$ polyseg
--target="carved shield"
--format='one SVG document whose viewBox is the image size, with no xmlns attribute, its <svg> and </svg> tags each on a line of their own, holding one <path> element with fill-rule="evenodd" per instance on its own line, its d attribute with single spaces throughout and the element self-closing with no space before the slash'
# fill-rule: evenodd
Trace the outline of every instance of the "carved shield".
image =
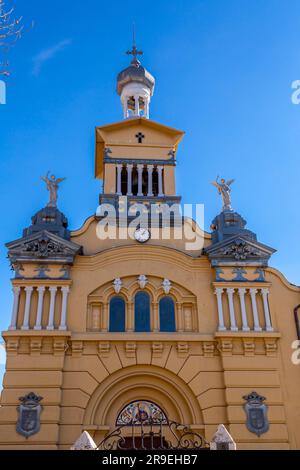
<svg viewBox="0 0 300 470">
<path fill-rule="evenodd" d="M 16 428 L 17 432 L 27 438 L 39 432 L 40 428 L 40 414 L 42 410 L 42 406 L 38 402 L 43 398 L 31 393 L 29 395 L 20 398 L 21 403 L 17 408 L 19 416 Z"/>
<path fill-rule="evenodd" d="M 244 406 L 245 411 L 247 416 L 246 426 L 249 431 L 256 434 L 258 437 L 262 434 L 267 432 L 269 428 L 269 424 L 267 414 L 267 406 L 262 402 L 266 399 L 255 393 L 257 392 L 253 392 L 247 396 L 243 397 L 248 402 Z"/>
</svg>

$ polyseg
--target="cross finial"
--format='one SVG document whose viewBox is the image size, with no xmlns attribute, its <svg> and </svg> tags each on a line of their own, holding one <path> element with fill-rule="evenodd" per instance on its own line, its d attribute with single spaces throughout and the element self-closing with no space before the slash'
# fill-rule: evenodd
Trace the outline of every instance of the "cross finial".
<svg viewBox="0 0 300 470">
<path fill-rule="evenodd" d="M 132 55 L 133 57 L 131 64 L 138 66 L 140 65 L 140 61 L 137 58 L 138 55 L 142 55 L 143 53 L 143 51 L 139 51 L 136 46 L 136 38 L 135 29 L 135 25 L 133 22 L 133 45 L 132 50 L 126 51 L 127 55 Z"/>
</svg>

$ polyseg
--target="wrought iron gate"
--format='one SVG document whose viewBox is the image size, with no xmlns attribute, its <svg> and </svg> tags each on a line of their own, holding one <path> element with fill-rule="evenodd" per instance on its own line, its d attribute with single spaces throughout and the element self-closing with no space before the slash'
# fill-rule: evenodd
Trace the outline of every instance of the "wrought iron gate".
<svg viewBox="0 0 300 470">
<path fill-rule="evenodd" d="M 165 417 L 160 420 L 156 418 L 154 421 L 152 418 L 133 420 L 126 424 L 116 427 L 109 435 L 104 438 L 97 448 L 100 450 L 127 450 L 131 449 L 138 450 L 180 450 L 184 449 L 197 450 L 209 450 L 209 445 L 201 435 L 191 430 L 189 426 L 183 425 Z"/>
</svg>

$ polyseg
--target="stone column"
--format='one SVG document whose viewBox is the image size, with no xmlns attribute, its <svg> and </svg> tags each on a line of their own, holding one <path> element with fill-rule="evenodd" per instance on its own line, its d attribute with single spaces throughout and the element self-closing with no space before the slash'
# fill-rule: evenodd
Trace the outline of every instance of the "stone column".
<svg viewBox="0 0 300 470">
<path fill-rule="evenodd" d="M 153 195 L 153 188 L 152 179 L 154 166 L 153 165 L 149 165 L 147 166 L 148 174 L 148 197 L 152 197 Z"/>
<path fill-rule="evenodd" d="M 17 326 L 17 320 L 19 305 L 20 294 L 21 288 L 18 286 L 13 286 L 13 294 L 14 296 L 12 313 L 11 322 L 11 326 L 10 324 L 9 330 L 16 330 Z"/>
<path fill-rule="evenodd" d="M 139 116 L 139 95 L 135 95 L 134 97 L 135 101 L 135 115 L 138 116 Z"/>
<path fill-rule="evenodd" d="M 127 98 L 125 98 L 122 102 L 123 112 L 123 116 L 125 120 L 128 116 L 127 105 Z"/>
<path fill-rule="evenodd" d="M 132 176 L 133 164 L 127 164 L 127 196 L 132 196 Z"/>
<path fill-rule="evenodd" d="M 162 176 L 163 166 L 157 166 L 158 178 L 158 197 L 162 197 L 164 196 L 163 189 L 163 180 Z"/>
<path fill-rule="evenodd" d="M 266 331 L 273 331 L 270 314 L 269 307 L 268 298 L 269 290 L 265 288 L 261 289 L 261 294 L 263 299 L 264 311 L 265 321 L 266 327 Z"/>
<path fill-rule="evenodd" d="M 226 289 L 227 293 L 229 306 L 230 320 L 231 325 L 230 328 L 231 331 L 238 331 L 238 329 L 236 325 L 235 313 L 234 306 L 233 298 L 234 290 L 233 288 L 228 288 Z"/>
<path fill-rule="evenodd" d="M 133 302 L 129 301 L 127 304 L 126 325 L 126 331 L 131 332 L 135 331 L 134 330 L 134 323 L 133 306 Z"/>
<path fill-rule="evenodd" d="M 226 331 L 226 328 L 224 324 L 224 318 L 223 311 L 222 298 L 223 288 L 216 288 L 215 291 L 217 298 L 218 313 L 219 323 L 218 331 Z"/>
<path fill-rule="evenodd" d="M 143 196 L 142 179 L 143 174 L 144 166 L 143 164 L 139 164 L 137 165 L 138 177 L 138 191 L 137 196 Z"/>
<path fill-rule="evenodd" d="M 179 332 L 183 332 L 184 330 L 183 322 L 182 305 L 180 302 L 176 302 L 176 319 L 177 331 Z"/>
<path fill-rule="evenodd" d="M 56 286 L 52 286 L 49 288 L 50 294 L 50 301 L 49 316 L 47 330 L 54 330 L 54 320 L 55 308 L 55 304 L 57 288 Z"/>
<path fill-rule="evenodd" d="M 101 327 L 101 331 L 103 332 L 107 332 L 108 330 L 108 305 L 110 305 L 106 302 L 103 302 L 102 306 L 102 310 Z"/>
<path fill-rule="evenodd" d="M 33 286 L 27 286 L 25 287 L 26 297 L 25 306 L 24 317 L 23 326 L 20 328 L 23 330 L 29 330 L 29 319 L 30 315 L 31 297 L 33 289 Z"/>
<path fill-rule="evenodd" d="M 158 302 L 153 302 L 153 307 L 152 309 L 153 313 L 152 328 L 153 332 L 159 332 L 160 330 L 160 323 L 158 307 Z"/>
<path fill-rule="evenodd" d="M 122 164 L 118 164 L 116 165 L 117 171 L 117 195 L 122 195 L 121 186 L 121 177 L 122 169 L 123 165 Z"/>
<path fill-rule="evenodd" d="M 242 320 L 242 330 L 245 331 L 249 331 L 250 329 L 248 325 L 246 308 L 245 303 L 245 297 L 246 289 L 244 288 L 239 288 L 238 290 L 240 301 L 241 310 Z"/>
<path fill-rule="evenodd" d="M 149 118 L 149 101 L 146 97 L 144 103 L 144 115 L 148 120 Z"/>
<path fill-rule="evenodd" d="M 63 330 L 61 331 L 67 330 L 67 322 L 66 324 L 67 316 L 67 308 L 68 302 L 67 304 L 69 292 L 70 290 L 68 286 L 64 286 L 61 288 L 62 294 L 62 298 L 61 317 L 61 322 L 59 328 L 59 330 Z"/>
<path fill-rule="evenodd" d="M 262 328 L 260 327 L 259 320 L 258 312 L 257 308 L 257 304 L 256 299 L 257 289 L 253 288 L 251 288 L 250 291 L 251 300 L 252 304 L 252 310 L 254 322 L 254 331 L 262 331 Z"/>
<path fill-rule="evenodd" d="M 38 303 L 37 312 L 36 323 L 34 327 L 34 330 L 41 330 L 42 328 L 42 323 L 43 303 L 45 289 L 45 286 L 40 286 L 37 288 L 38 294 Z"/>
</svg>

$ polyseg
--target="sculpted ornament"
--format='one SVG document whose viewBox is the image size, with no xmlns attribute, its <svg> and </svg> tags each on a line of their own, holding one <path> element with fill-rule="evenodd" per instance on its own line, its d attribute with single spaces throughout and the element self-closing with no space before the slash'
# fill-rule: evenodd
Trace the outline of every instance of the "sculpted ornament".
<svg viewBox="0 0 300 470">
<path fill-rule="evenodd" d="M 263 403 L 266 399 L 265 397 L 261 396 L 254 391 L 247 395 L 242 397 L 246 402 L 244 408 L 247 418 L 246 424 L 247 428 L 250 432 L 255 433 L 258 437 L 269 430 L 269 424 L 267 414 L 268 407 Z"/>
<path fill-rule="evenodd" d="M 40 428 L 40 414 L 42 410 L 42 406 L 40 405 L 40 401 L 44 398 L 37 395 L 33 392 L 31 392 L 27 395 L 19 398 L 21 404 L 17 408 L 18 414 L 19 412 L 19 417 L 17 422 L 16 431 L 20 434 L 27 438 L 39 432 Z"/>
<path fill-rule="evenodd" d="M 24 244 L 24 250 L 33 254 L 37 257 L 47 257 L 50 255 L 61 253 L 64 253 L 64 247 L 57 243 L 51 240 L 47 237 L 43 237 L 41 238 Z"/>
<path fill-rule="evenodd" d="M 226 182 L 223 178 L 219 181 L 219 175 L 216 179 L 216 181 L 212 182 L 212 186 L 213 184 L 218 190 L 218 191 L 222 198 L 223 204 L 222 211 L 230 211 L 232 210 L 231 203 L 231 194 L 230 196 L 231 190 L 231 184 L 236 180 L 232 179 Z"/>
<path fill-rule="evenodd" d="M 140 275 L 138 279 L 138 282 L 141 289 L 144 289 L 146 285 L 148 282 L 147 277 L 144 275 Z"/>
<path fill-rule="evenodd" d="M 47 190 L 49 191 L 49 201 L 47 205 L 47 207 L 52 207 L 56 208 L 57 207 L 57 203 L 58 193 L 59 184 L 67 178 L 56 178 L 53 174 L 49 179 L 49 171 L 46 176 L 41 177 L 41 179 L 45 182 L 47 186 Z"/>
<path fill-rule="evenodd" d="M 256 250 L 250 246 L 244 241 L 238 240 L 237 240 L 231 245 L 223 249 L 223 254 L 229 256 L 230 256 L 237 260 L 244 260 L 248 258 L 250 256 L 254 256 L 258 254 L 257 250 Z"/>
<path fill-rule="evenodd" d="M 121 290 L 123 283 L 121 279 L 120 278 L 116 278 L 113 282 L 114 289 L 116 294 L 119 294 Z"/>
</svg>

